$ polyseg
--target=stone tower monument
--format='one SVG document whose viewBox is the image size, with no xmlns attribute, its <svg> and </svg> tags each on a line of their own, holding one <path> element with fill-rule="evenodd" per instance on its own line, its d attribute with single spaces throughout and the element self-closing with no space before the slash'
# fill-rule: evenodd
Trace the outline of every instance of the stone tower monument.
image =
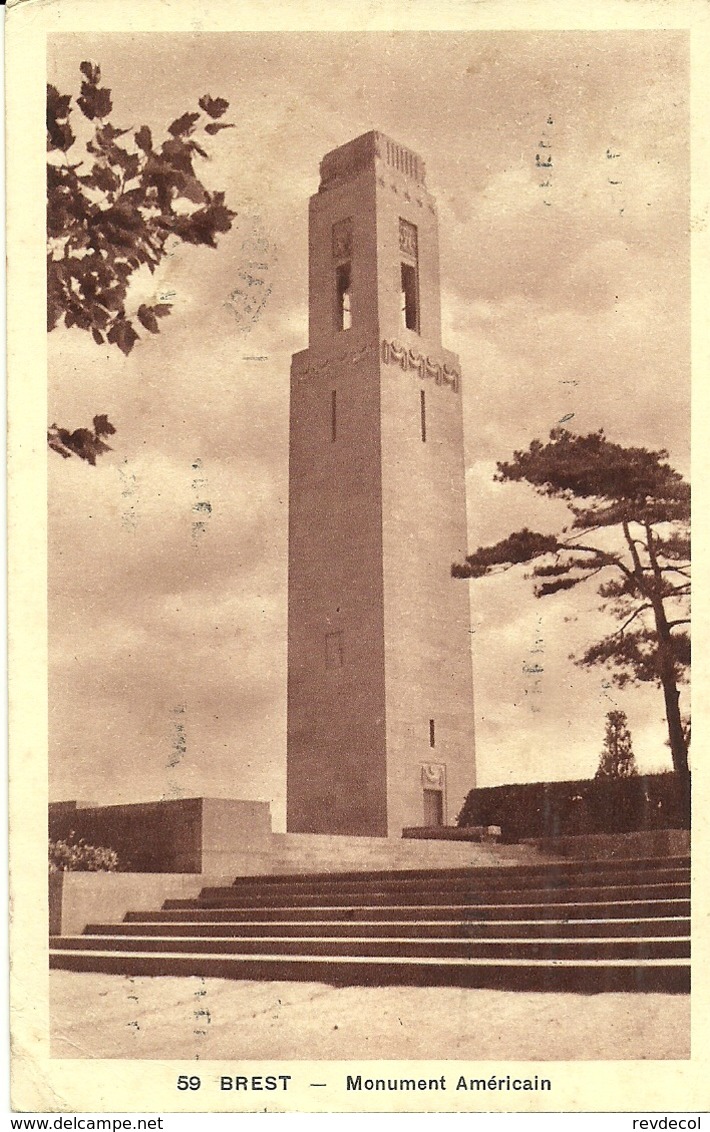
<svg viewBox="0 0 710 1132">
<path fill-rule="evenodd" d="M 468 586 L 451 577 L 451 563 L 463 560 L 467 549 L 461 387 L 458 358 L 441 345 L 437 216 L 420 157 L 377 132 L 370 132 L 327 154 L 321 163 L 319 192 L 310 199 L 309 256 L 309 348 L 293 356 L 291 379 L 290 448 L 287 827 L 291 831 L 400 837 L 404 826 L 454 824 L 467 792 L 474 786 L 474 737 Z"/>
</svg>

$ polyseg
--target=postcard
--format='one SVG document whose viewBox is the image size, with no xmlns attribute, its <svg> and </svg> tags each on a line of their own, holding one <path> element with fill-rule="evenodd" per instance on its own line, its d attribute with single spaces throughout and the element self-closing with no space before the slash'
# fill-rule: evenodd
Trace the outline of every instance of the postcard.
<svg viewBox="0 0 710 1132">
<path fill-rule="evenodd" d="M 20 1112 L 688 1112 L 707 1109 L 707 706 L 696 694 L 694 746 L 690 747 L 691 405 L 696 559 L 706 554 L 708 173 L 706 5 L 472 3 L 345 5 L 17 0 L 7 9 L 12 1105 Z M 708 676 L 708 597 L 694 603 L 695 688 Z"/>
</svg>

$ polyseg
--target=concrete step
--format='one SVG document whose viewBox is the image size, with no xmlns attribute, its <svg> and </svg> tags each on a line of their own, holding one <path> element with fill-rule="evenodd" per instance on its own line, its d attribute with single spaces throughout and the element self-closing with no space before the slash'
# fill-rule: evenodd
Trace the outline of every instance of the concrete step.
<svg viewBox="0 0 710 1132">
<path fill-rule="evenodd" d="M 493 869 L 414 870 L 282 877 L 238 878 L 234 885 L 212 884 L 195 899 L 168 899 L 160 910 L 128 913 L 122 924 L 91 924 L 83 935 L 52 939 L 49 959 L 53 967 L 138 974 L 210 975 L 246 979 L 289 979 L 375 985 L 401 983 L 581 991 L 626 990 L 687 991 L 690 984 L 690 877 L 687 858 L 516 865 Z"/>
<path fill-rule="evenodd" d="M 276 939 L 286 936 L 377 936 L 435 938 L 496 938 L 502 934 L 507 938 L 597 938 L 620 937 L 626 938 L 660 936 L 665 938 L 690 935 L 690 920 L 686 918 L 661 917 L 654 918 L 592 920 L 543 920 L 463 922 L 459 919 L 433 921 L 423 920 L 305 920 L 275 921 L 261 920 L 241 921 L 225 920 L 206 922 L 193 920 L 126 922 L 118 924 L 88 924 L 84 934 L 94 935 L 175 936 L 261 936 Z"/>
<path fill-rule="evenodd" d="M 690 938 L 672 938 L 589 940 L 509 940 L 502 938 L 482 940 L 422 939 L 375 937 L 311 937 L 306 941 L 298 936 L 280 938 L 223 936 L 217 937 L 110 936 L 85 934 L 77 937 L 54 937 L 49 946 L 58 950 L 166 952 L 189 954 L 269 954 L 275 951 L 282 955 L 302 955 L 304 951 L 321 956 L 369 956 L 373 958 L 421 957 L 458 958 L 480 957 L 514 959 L 625 959 L 688 958 L 690 953 Z"/>
<path fill-rule="evenodd" d="M 482 879 L 474 875 L 439 879 L 419 879 L 392 881 L 378 879 L 358 882 L 354 880 L 339 882 L 310 882 L 263 886 L 256 884 L 233 886 L 210 886 L 202 889 L 198 898 L 202 900 L 261 900 L 272 902 L 285 897 L 329 898 L 334 893 L 354 897 L 359 893 L 377 892 L 393 894 L 397 897 L 427 895 L 434 889 L 451 895 L 471 892 L 493 894 L 506 891 L 563 890 L 606 887 L 631 887 L 635 889 L 648 884 L 690 884 L 689 871 L 681 869 L 669 869 L 635 875 L 619 871 L 611 873 L 537 876 L 526 878 L 516 875 L 495 880 Z"/>
<path fill-rule="evenodd" d="M 253 906 L 258 897 L 259 907 L 309 907 L 327 903 L 332 906 L 390 902 L 396 899 L 397 904 L 424 906 L 446 900 L 470 903 L 487 903 L 494 899 L 499 903 L 514 903 L 523 899 L 529 903 L 545 903 L 563 898 L 567 902 L 592 902 L 621 901 L 634 898 L 659 899 L 690 898 L 690 884 L 681 882 L 656 884 L 649 881 L 642 884 L 573 886 L 553 885 L 544 888 L 478 889 L 469 881 L 462 883 L 443 883 L 420 888 L 396 890 L 379 884 L 334 889 L 326 894 L 295 891 L 284 893 L 242 893 L 229 888 L 204 888 L 197 899 L 170 899 L 163 904 L 166 909 L 188 909 L 218 907 L 231 908 L 247 908 Z"/>
<path fill-rule="evenodd" d="M 556 877 L 597 875 L 618 873 L 635 878 L 642 874 L 681 870 L 685 871 L 684 880 L 689 876 L 690 858 L 686 856 L 669 858 L 607 859 L 598 861 L 558 860 L 551 863 L 507 864 L 484 867 L 463 866 L 450 868 L 361 870 L 344 872 L 307 872 L 302 869 L 299 873 L 236 877 L 230 887 L 241 889 L 262 891 L 296 886 L 326 888 L 352 880 L 362 884 L 380 880 L 395 885 L 412 881 L 441 881 L 475 877 L 478 882 L 505 885 L 515 876 L 526 880 L 539 876 L 547 878 Z"/>
<path fill-rule="evenodd" d="M 601 919 L 670 916 L 690 916 L 690 901 L 686 899 L 652 900 L 637 900 L 583 903 L 579 902 L 551 901 L 546 904 L 508 903 L 472 904 L 462 901 L 426 905 L 426 919 L 448 919 L 455 917 L 461 920 Z M 271 907 L 262 905 L 234 908 L 216 907 L 164 908 L 155 912 L 128 912 L 125 919 L 130 922 L 157 920 L 189 920 L 198 918 L 202 921 L 270 919 L 276 920 L 323 919 L 421 919 L 423 910 L 418 906 L 394 904 L 363 904 L 354 905 L 282 906 Z"/>
<path fill-rule="evenodd" d="M 590 960 L 555 960 L 528 958 L 512 959 L 416 957 L 319 956 L 304 949 L 301 955 L 272 954 L 268 955 L 224 954 L 218 951 L 190 955 L 167 950 L 159 952 L 100 950 L 91 951 L 75 948 L 51 948 L 50 964 L 53 968 L 138 975 L 166 975 L 216 977 L 249 980 L 293 980 L 321 982 L 332 985 L 449 985 L 554 991 L 596 992 L 612 990 L 686 992 L 690 990 L 690 964 L 686 958 Z"/>
</svg>

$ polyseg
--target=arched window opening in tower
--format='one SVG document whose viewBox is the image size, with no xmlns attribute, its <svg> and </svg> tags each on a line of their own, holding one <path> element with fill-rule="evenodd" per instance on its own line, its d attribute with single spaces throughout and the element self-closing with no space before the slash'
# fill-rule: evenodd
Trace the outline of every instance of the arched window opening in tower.
<svg viewBox="0 0 710 1132">
<path fill-rule="evenodd" d="M 419 310 L 416 266 L 402 261 L 401 266 L 401 308 L 403 328 L 419 333 Z"/>
<path fill-rule="evenodd" d="M 336 325 L 338 330 L 347 330 L 351 328 L 352 324 L 351 297 L 351 290 L 352 282 L 350 261 L 337 265 L 336 272 L 336 289 L 337 295 L 336 318 Z"/>
</svg>

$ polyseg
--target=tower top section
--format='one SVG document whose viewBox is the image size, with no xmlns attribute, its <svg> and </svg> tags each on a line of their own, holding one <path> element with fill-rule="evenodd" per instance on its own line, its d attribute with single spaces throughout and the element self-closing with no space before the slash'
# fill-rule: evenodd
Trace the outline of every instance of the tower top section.
<svg viewBox="0 0 710 1132">
<path fill-rule="evenodd" d="M 419 155 L 378 131 L 370 131 L 325 154 L 320 164 L 320 186 L 309 200 L 309 349 L 339 352 L 376 345 L 382 340 L 402 341 L 419 356 L 425 348 L 432 357 L 441 347 L 438 234 L 435 203 L 425 184 L 425 163 Z"/>
<path fill-rule="evenodd" d="M 387 165 L 425 189 L 425 164 L 422 158 L 412 151 L 378 131 L 370 131 L 331 151 L 325 155 L 320 164 L 320 178 L 319 193 L 326 192 L 348 182 L 367 168 L 375 169 L 377 161 Z"/>
</svg>

